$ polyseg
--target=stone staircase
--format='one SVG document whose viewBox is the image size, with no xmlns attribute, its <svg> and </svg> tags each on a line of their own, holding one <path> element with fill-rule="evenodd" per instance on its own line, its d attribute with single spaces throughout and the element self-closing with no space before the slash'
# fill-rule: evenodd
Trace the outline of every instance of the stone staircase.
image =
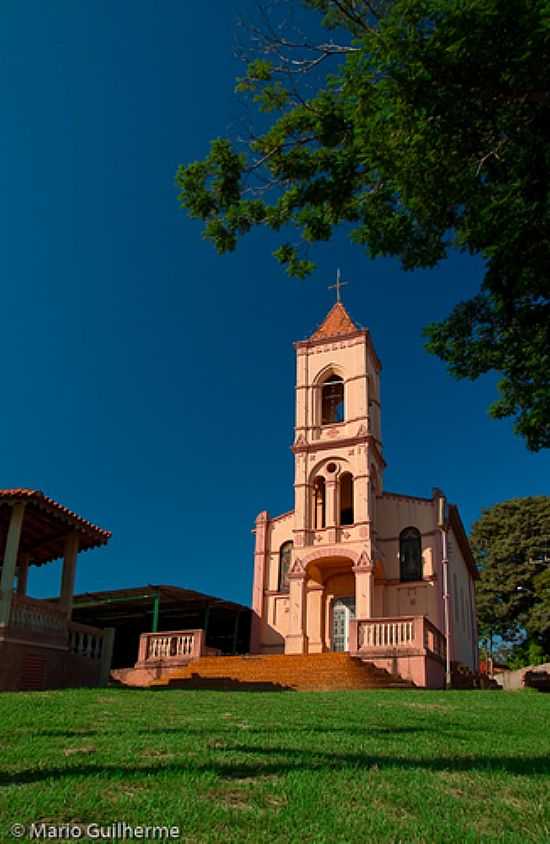
<svg viewBox="0 0 550 844">
<path fill-rule="evenodd" d="M 371 663 L 345 653 L 323 653 L 307 655 L 270 655 L 218 656 L 202 657 L 184 666 L 161 669 L 155 678 L 145 683 L 151 688 L 163 687 L 197 689 L 244 690 L 337 690 L 391 688 L 415 688 L 414 684 Z"/>
</svg>

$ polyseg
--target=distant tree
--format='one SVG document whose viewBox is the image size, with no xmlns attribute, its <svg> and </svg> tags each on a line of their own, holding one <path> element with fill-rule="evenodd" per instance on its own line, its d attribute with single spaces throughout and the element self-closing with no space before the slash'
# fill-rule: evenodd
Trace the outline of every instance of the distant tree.
<svg viewBox="0 0 550 844">
<path fill-rule="evenodd" d="M 541 496 L 513 499 L 503 502 L 485 511 L 473 527 L 471 537 L 472 548 L 481 572 L 476 591 L 479 627 L 482 639 L 488 639 L 492 636 L 499 637 L 506 642 L 522 646 L 514 654 L 524 660 L 523 664 L 536 654 L 550 656 L 550 497 Z"/>
<path fill-rule="evenodd" d="M 315 267 L 302 246 L 331 239 L 336 226 L 345 226 L 352 240 L 372 256 L 399 256 L 404 269 L 436 266 L 454 247 L 485 259 L 485 275 L 480 294 L 457 305 L 445 321 L 426 327 L 427 348 L 445 361 L 454 377 L 475 379 L 489 371 L 501 372 L 500 397 L 489 407 L 492 417 L 515 417 L 515 429 L 533 451 L 550 444 L 550 0 L 461 0 L 302 0 L 331 34 L 318 42 L 297 34 L 285 20 L 279 25 L 268 18 L 265 29 L 251 29 L 256 53 L 236 87 L 261 111 L 260 131 L 243 142 L 217 138 L 203 160 L 179 167 L 180 202 L 190 216 L 204 221 L 204 235 L 222 253 L 235 249 L 238 240 L 257 225 L 282 233 L 282 242 L 274 254 L 292 275 L 304 276 Z M 281 6 L 291 12 L 299 4 L 290 0 Z M 300 235 L 298 244 L 288 239 L 292 230 Z"/>
</svg>

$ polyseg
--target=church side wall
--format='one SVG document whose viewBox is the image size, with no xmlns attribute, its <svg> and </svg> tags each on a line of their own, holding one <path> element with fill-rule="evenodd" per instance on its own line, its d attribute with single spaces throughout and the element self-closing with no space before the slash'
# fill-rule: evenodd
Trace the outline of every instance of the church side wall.
<svg viewBox="0 0 550 844">
<path fill-rule="evenodd" d="M 473 670 L 477 669 L 477 643 L 475 631 L 475 602 L 473 598 L 472 579 L 453 531 L 449 529 L 448 536 L 449 585 L 453 646 L 451 650 L 451 658 Z"/>
<path fill-rule="evenodd" d="M 383 564 L 386 583 L 381 614 L 385 616 L 414 615 L 426 615 L 440 630 L 444 629 L 441 593 L 439 530 L 436 525 L 436 514 L 434 502 L 430 500 L 407 498 L 386 493 L 377 499 L 377 543 L 383 554 Z M 401 531 L 408 527 L 416 527 L 422 536 L 423 581 L 400 583 L 399 538 Z"/>
<path fill-rule="evenodd" d="M 289 513 L 283 517 L 273 520 L 270 524 L 268 543 L 268 554 L 266 570 L 265 590 L 260 647 L 261 651 L 267 653 L 282 653 L 284 649 L 284 638 L 288 631 L 289 609 L 289 602 L 288 593 L 278 593 L 279 567 L 279 559 L 280 549 L 283 543 L 293 539 L 294 519 L 294 513 Z"/>
</svg>

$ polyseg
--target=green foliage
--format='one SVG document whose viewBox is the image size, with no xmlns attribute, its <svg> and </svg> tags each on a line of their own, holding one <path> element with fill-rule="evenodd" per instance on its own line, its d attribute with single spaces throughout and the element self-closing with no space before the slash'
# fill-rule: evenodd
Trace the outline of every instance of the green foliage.
<svg viewBox="0 0 550 844">
<path fill-rule="evenodd" d="M 522 645 L 516 655 L 524 662 L 535 657 L 535 651 L 541 656 L 550 655 L 550 497 L 541 496 L 514 499 L 498 504 L 484 512 L 472 528 L 471 545 L 481 572 L 476 591 L 480 636 L 485 637 L 493 634 Z"/>
<path fill-rule="evenodd" d="M 516 417 L 515 428 L 533 451 L 550 445 L 550 284 L 547 272 L 550 265 L 550 0 L 519 0 L 515 4 L 491 0 L 303 0 L 331 33 L 329 42 L 300 48 L 273 32 L 236 86 L 238 92 L 252 98 L 259 111 L 271 114 L 269 127 L 246 144 L 242 153 L 229 140 L 216 140 L 204 160 L 178 168 L 179 200 L 190 216 L 204 221 L 204 235 L 222 253 L 233 250 L 239 239 L 257 225 L 277 231 L 287 227 L 299 232 L 302 245 L 331 239 L 336 226 L 345 225 L 352 240 L 371 256 L 398 256 L 405 269 L 436 266 L 454 247 L 483 257 L 486 271 L 480 295 L 457 306 L 443 323 L 427 326 L 428 349 L 446 361 L 455 377 L 474 378 L 493 369 L 502 373 L 499 399 L 489 408 L 492 417 Z M 290 274 L 302 277 L 315 267 L 286 236 L 274 254 Z M 310 84 L 300 92 L 303 78 Z"/>
<path fill-rule="evenodd" d="M 518 643 L 506 643 L 500 642 L 494 647 L 491 655 L 491 650 L 481 645 L 480 652 L 481 659 L 486 660 L 492 656 L 494 664 L 504 665 L 510 670 L 516 670 L 531 665 L 537 665 L 549 661 L 550 657 L 547 653 L 546 655 L 543 647 L 538 641 L 528 638 Z"/>
</svg>

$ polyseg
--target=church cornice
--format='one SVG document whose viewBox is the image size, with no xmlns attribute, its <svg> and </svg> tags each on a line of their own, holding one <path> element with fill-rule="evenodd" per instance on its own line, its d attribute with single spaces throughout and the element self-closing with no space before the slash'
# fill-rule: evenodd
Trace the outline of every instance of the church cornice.
<svg viewBox="0 0 550 844">
<path fill-rule="evenodd" d="M 363 434 L 335 440 L 317 441 L 314 443 L 295 444 L 290 447 L 291 452 L 295 455 L 321 451 L 333 450 L 336 448 L 364 445 L 371 449 L 379 464 L 384 469 L 387 465 L 379 448 L 377 439 L 371 434 Z"/>
<path fill-rule="evenodd" d="M 373 434 L 360 434 L 352 436 L 343 437 L 331 440 L 316 440 L 313 442 L 302 442 L 298 441 L 289 448 L 294 454 L 326 450 L 360 444 L 373 445 L 381 456 L 380 451 L 377 445 L 377 441 Z"/>
<path fill-rule="evenodd" d="M 295 510 L 291 510 L 284 513 L 274 517 L 270 520 L 272 523 L 278 521 L 283 520 L 290 517 L 294 514 Z"/>
<path fill-rule="evenodd" d="M 411 495 L 403 494 L 398 493 L 384 490 L 381 498 L 389 498 L 389 497 L 402 499 L 409 500 L 418 501 L 429 504 L 433 504 L 433 498 L 429 498 Z"/>
<path fill-rule="evenodd" d="M 374 348 L 368 329 L 357 329 L 356 331 L 317 339 L 311 339 L 296 341 L 293 344 L 297 354 L 307 352 L 312 349 L 316 351 L 330 351 L 335 345 L 340 348 L 344 348 L 348 346 L 353 346 L 357 340 L 364 340 L 368 349 L 374 360 L 378 373 L 382 370 L 382 366 Z"/>
</svg>

